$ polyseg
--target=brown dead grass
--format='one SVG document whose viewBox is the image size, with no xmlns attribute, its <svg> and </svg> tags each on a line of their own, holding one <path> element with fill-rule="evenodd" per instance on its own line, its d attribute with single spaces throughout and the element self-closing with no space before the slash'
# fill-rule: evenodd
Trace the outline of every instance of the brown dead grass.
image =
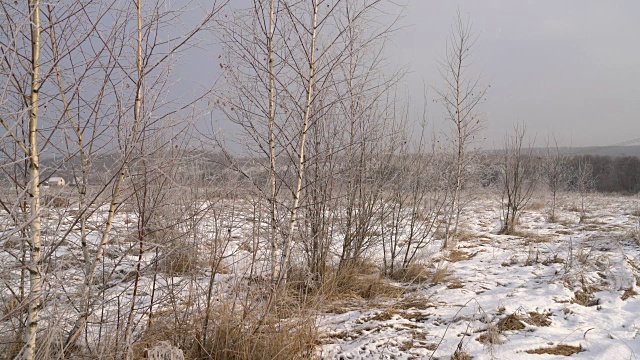
<svg viewBox="0 0 640 360">
<path fill-rule="evenodd" d="M 637 244 L 635 245 L 640 245 L 640 229 L 636 228 L 628 231 L 626 231 L 623 235 L 615 237 L 620 240 L 628 240 L 626 239 L 632 240 Z"/>
<path fill-rule="evenodd" d="M 490 327 L 486 329 L 486 331 L 477 338 L 475 339 L 479 342 L 485 345 L 498 345 L 503 344 L 503 340 L 500 337 L 500 333 L 496 327 L 494 326 L 490 326 Z"/>
<path fill-rule="evenodd" d="M 400 317 L 407 320 L 419 322 L 423 322 L 429 319 L 433 315 L 429 313 L 425 313 L 418 311 L 405 311 L 398 309 L 394 308 L 390 308 L 379 312 L 374 315 L 356 321 L 362 323 L 367 323 L 371 321 L 387 321 L 391 320 L 395 317 Z"/>
<path fill-rule="evenodd" d="M 416 283 L 420 283 L 425 282 L 429 280 L 431 276 L 431 272 L 428 270 L 426 265 L 419 263 L 413 263 L 408 266 L 399 270 L 395 271 L 391 276 L 391 278 L 398 281 Z"/>
<path fill-rule="evenodd" d="M 367 263 L 363 263 L 330 271 L 327 275 L 324 282 L 320 288 L 319 292 L 325 300 L 331 302 L 346 299 L 360 298 L 368 300 L 378 298 L 396 298 L 400 296 L 405 292 L 405 288 L 392 284 L 388 279 L 382 278 L 377 267 Z"/>
<path fill-rule="evenodd" d="M 178 248 L 170 250 L 160 262 L 160 269 L 167 274 L 178 276 L 191 274 L 198 269 L 198 253 L 196 248 L 191 246 L 192 247 Z"/>
<path fill-rule="evenodd" d="M 531 325 L 541 327 L 545 327 L 550 326 L 552 322 L 551 322 L 550 318 L 552 314 L 550 312 L 544 313 L 532 312 L 527 313 L 530 316 L 523 321 Z"/>
<path fill-rule="evenodd" d="M 542 210 L 545 206 L 545 202 L 543 201 L 532 201 L 526 208 L 527 210 L 534 211 L 538 211 Z"/>
<path fill-rule="evenodd" d="M 43 203 L 46 206 L 53 208 L 68 208 L 70 205 L 70 200 L 67 198 L 60 196 L 49 195 L 45 195 L 43 199 Z"/>
<path fill-rule="evenodd" d="M 628 299 L 637 295 L 638 295 L 638 291 L 637 293 L 634 289 L 626 289 L 621 297 L 621 300 L 624 301 Z"/>
<path fill-rule="evenodd" d="M 546 266 L 553 264 L 564 264 L 565 262 L 566 261 L 562 258 L 557 255 L 559 254 L 554 254 L 554 256 L 543 261 L 542 264 Z"/>
<path fill-rule="evenodd" d="M 414 346 L 413 338 L 402 343 L 400 347 L 399 348 L 400 351 L 407 351 L 413 348 Z"/>
<path fill-rule="evenodd" d="M 5 332 L 4 334 L 0 334 L 0 350 L 1 352 L 0 359 L 18 359 L 22 349 L 23 340 L 21 334 L 17 331 L 10 332 Z"/>
<path fill-rule="evenodd" d="M 602 224 L 588 223 L 579 228 L 583 231 L 591 231 L 596 232 L 596 231 L 604 233 L 618 231 L 623 230 L 625 229 L 621 227 L 616 225 L 606 224 Z"/>
<path fill-rule="evenodd" d="M 466 352 L 462 351 L 458 352 L 457 350 L 451 358 L 451 360 L 471 360 L 472 358 L 470 354 Z"/>
<path fill-rule="evenodd" d="M 581 212 L 581 207 L 576 204 L 572 204 L 565 207 L 565 210 L 571 212 Z"/>
<path fill-rule="evenodd" d="M 449 252 L 446 259 L 450 262 L 457 262 L 469 260 L 476 256 L 478 252 L 472 253 L 471 253 L 455 249 L 450 251 Z"/>
<path fill-rule="evenodd" d="M 434 306 L 429 298 L 415 297 L 408 297 L 410 298 L 405 298 L 400 301 L 396 302 L 393 306 L 394 308 L 403 310 L 416 309 L 426 309 Z"/>
<path fill-rule="evenodd" d="M 444 265 L 439 267 L 435 270 L 431 279 L 431 284 L 436 285 L 449 282 L 450 281 L 453 274 L 453 271 L 449 269 L 447 265 L 446 264 Z"/>
<path fill-rule="evenodd" d="M 577 290 L 574 294 L 574 298 L 570 302 L 574 303 L 587 307 L 595 306 L 599 304 L 599 299 L 596 299 L 590 291 L 587 291 L 583 289 L 584 290 Z"/>
<path fill-rule="evenodd" d="M 501 319 L 497 324 L 497 329 L 501 332 L 508 331 L 523 330 L 526 326 L 522 321 L 521 317 L 516 314 L 511 314 Z"/>
<path fill-rule="evenodd" d="M 531 354 L 545 354 L 565 356 L 570 356 L 576 353 L 581 352 L 585 350 L 579 345 L 579 346 L 564 345 L 560 344 L 554 347 L 541 348 L 532 350 L 525 351 L 526 353 Z"/>
<path fill-rule="evenodd" d="M 399 311 L 392 309 L 388 309 L 367 318 L 364 322 L 377 321 L 387 321 L 391 320 L 395 316 L 399 314 Z"/>
<path fill-rule="evenodd" d="M 520 237 L 524 239 L 526 244 L 531 243 L 547 243 L 552 241 L 552 235 L 548 234 L 537 234 L 530 232 L 522 230 L 515 230 L 506 235 L 508 235 Z"/>
<path fill-rule="evenodd" d="M 22 240 L 17 237 L 7 237 L 6 240 L 2 242 L 0 247 L 4 250 L 17 249 L 20 247 Z"/>
<path fill-rule="evenodd" d="M 367 286 L 361 286 L 357 294 L 361 297 L 365 299 L 384 298 L 394 298 L 401 295 L 405 290 L 402 288 L 395 285 L 391 284 L 384 279 L 376 279 L 373 281 L 369 281 Z"/>
<path fill-rule="evenodd" d="M 186 359 L 242 360 L 265 359 L 309 359 L 315 346 L 318 342 L 318 332 L 314 317 L 302 311 L 295 317 L 287 319 L 281 319 L 268 313 L 265 318 L 259 311 L 247 313 L 241 309 L 233 309 L 229 307 L 221 306 L 212 311 L 206 338 L 201 334 L 201 322 L 193 323 L 178 321 L 169 317 L 157 319 L 151 328 L 147 328 L 141 338 L 132 346 L 134 353 L 134 358 L 139 359 L 145 358 L 145 349 L 160 341 L 167 341 L 183 350 Z"/>
<path fill-rule="evenodd" d="M 478 236 L 477 235 L 469 230 L 465 229 L 460 229 L 457 233 L 455 237 L 455 241 L 458 242 L 467 242 L 476 238 Z"/>
<path fill-rule="evenodd" d="M 420 311 L 415 311 L 413 312 L 407 312 L 401 313 L 401 316 L 407 320 L 418 322 L 424 322 L 430 318 L 434 314 L 419 312 Z"/>
</svg>

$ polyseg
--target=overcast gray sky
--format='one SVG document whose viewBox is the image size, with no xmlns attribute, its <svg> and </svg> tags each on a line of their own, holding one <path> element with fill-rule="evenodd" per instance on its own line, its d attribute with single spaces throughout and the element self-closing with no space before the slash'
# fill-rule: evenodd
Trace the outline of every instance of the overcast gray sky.
<svg viewBox="0 0 640 360">
<path fill-rule="evenodd" d="M 553 133 L 563 144 L 576 146 L 609 145 L 640 137 L 640 1 L 566 0 L 444 0 L 440 1 L 410 0 L 400 24 L 407 26 L 396 34 L 389 50 L 390 59 L 398 64 L 408 63 L 412 73 L 404 80 L 410 92 L 422 96 L 423 81 L 434 88 L 442 84 L 437 68 L 437 60 L 443 57 L 446 39 L 457 10 L 470 17 L 474 30 L 479 36 L 473 56 L 474 61 L 472 69 L 482 76 L 483 83 L 490 85 L 484 109 L 487 115 L 486 146 L 501 146 L 506 131 L 518 122 L 526 122 L 529 133 L 536 134 L 540 146 L 548 133 Z M 442 121 L 442 111 L 432 106 L 429 117 L 434 121 Z"/>
<path fill-rule="evenodd" d="M 478 37 L 473 53 L 472 71 L 481 77 L 484 84 L 490 86 L 483 109 L 486 114 L 485 147 L 501 147 L 506 133 L 517 123 L 526 123 L 529 134 L 536 137 L 538 145 L 543 145 L 548 135 L 553 134 L 563 146 L 605 146 L 640 138 L 640 0 L 398 0 L 407 4 L 399 24 L 400 28 L 393 36 L 387 50 L 389 62 L 396 66 L 408 66 L 410 70 L 399 90 L 410 92 L 415 107 L 420 110 L 424 84 L 431 88 L 443 85 L 436 62 L 444 56 L 445 44 L 458 9 L 469 18 Z M 211 69 L 211 80 L 216 76 L 218 50 L 214 50 L 196 58 L 188 55 L 186 71 L 181 77 L 189 83 L 196 84 L 206 78 L 197 69 L 202 65 Z M 429 119 L 436 126 L 444 124 L 443 111 L 430 101 Z M 246 0 L 235 0 L 231 6 L 246 6 Z M 437 96 L 433 90 L 428 90 L 430 98 Z M 227 127 L 221 122 L 215 126 Z"/>
</svg>

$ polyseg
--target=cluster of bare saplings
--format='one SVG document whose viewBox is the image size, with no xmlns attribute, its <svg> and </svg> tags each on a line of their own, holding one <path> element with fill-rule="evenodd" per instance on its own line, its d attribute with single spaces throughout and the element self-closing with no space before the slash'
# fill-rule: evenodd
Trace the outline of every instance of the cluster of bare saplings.
<svg viewBox="0 0 640 360">
<path fill-rule="evenodd" d="M 484 184 L 503 201 L 503 233 L 514 232 L 519 214 L 539 186 L 549 190 L 554 200 L 549 215 L 553 220 L 557 193 L 571 189 L 584 195 L 594 187 L 592 162 L 567 157 L 552 145 L 546 154 L 534 153 L 522 126 L 506 138 L 504 151 L 483 153 L 476 149 L 485 121 L 480 110 L 487 90 L 468 67 L 475 38 L 465 17 L 456 18 L 441 67 L 443 84 L 436 93 L 450 131 L 437 143 L 427 129 L 426 111 L 415 113 L 395 91 L 403 73 L 388 71 L 383 45 L 396 28 L 388 10 L 392 3 L 384 0 L 254 0 L 247 9 L 231 11 L 227 0 L 193 4 L 133 1 L 62 1 L 18 0 L 1 3 L 0 31 L 1 213 L 0 358 L 47 359 L 125 358 L 184 359 L 304 358 L 312 355 L 318 334 L 315 318 L 321 308 L 346 292 L 367 298 L 384 287 L 362 276 L 374 273 L 403 282 L 415 282 L 423 258 L 422 250 L 437 244 L 443 252 L 455 246 L 462 211 Z M 210 46 L 221 50 L 218 59 L 197 69 L 198 73 L 222 72 L 214 87 L 199 86 L 197 94 L 174 96 L 179 72 L 192 68 L 190 52 Z M 224 138 L 208 117 L 234 124 L 239 136 Z M 43 188 L 51 175 L 72 179 L 67 186 Z M 373 255 L 383 260 L 371 266 Z"/>
</svg>

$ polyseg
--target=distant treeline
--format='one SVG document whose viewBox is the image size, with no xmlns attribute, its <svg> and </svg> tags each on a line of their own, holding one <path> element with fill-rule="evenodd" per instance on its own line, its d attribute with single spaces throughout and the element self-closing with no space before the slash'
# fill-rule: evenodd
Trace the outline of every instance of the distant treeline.
<svg viewBox="0 0 640 360">
<path fill-rule="evenodd" d="M 558 176 L 562 178 L 559 185 L 560 190 L 577 191 L 581 184 L 588 184 L 586 190 L 607 193 L 615 192 L 619 193 L 634 194 L 640 192 L 640 157 L 634 156 L 572 155 L 562 155 L 561 166 L 563 170 Z M 477 174 L 477 180 L 483 187 L 494 186 L 502 187 L 503 171 L 501 164 L 503 160 L 501 155 L 492 154 L 488 156 L 481 157 Z M 536 167 L 537 181 L 540 187 L 544 187 L 549 181 L 548 174 L 545 169 L 546 164 L 548 167 L 549 158 L 539 155 L 534 155 L 535 161 L 528 163 Z"/>
<path fill-rule="evenodd" d="M 570 191 L 576 190 L 581 167 L 589 166 L 590 178 L 590 190 L 599 192 L 640 193 L 640 158 L 636 156 L 570 155 L 562 155 L 565 172 L 563 188 Z M 189 160 L 184 171 L 194 174 L 189 183 L 196 186 L 206 179 L 216 179 L 219 184 L 233 183 L 237 186 L 247 186 L 247 179 L 233 169 L 228 160 L 218 153 L 198 152 L 185 155 Z M 469 169 L 474 175 L 470 175 L 468 185 L 478 184 L 484 187 L 502 185 L 502 155 L 485 153 L 479 156 L 476 163 Z M 371 183 L 383 178 L 396 177 L 408 170 L 397 164 L 403 163 L 430 162 L 433 168 L 432 155 L 405 155 L 393 155 L 393 160 L 386 158 L 387 166 L 381 166 L 368 175 L 366 181 Z M 73 185 L 73 167 L 77 165 L 75 159 L 55 163 L 51 160 L 44 159 L 43 164 L 44 179 L 50 176 L 63 176 L 69 185 Z M 255 159 L 245 158 L 236 158 L 235 162 L 245 175 L 251 175 L 254 181 L 264 182 L 268 181 L 268 165 Z M 115 165 L 114 156 L 102 156 L 94 162 L 99 171 L 90 173 L 90 184 L 99 183 L 99 178 Z M 538 169 L 539 186 L 545 186 L 544 164 L 547 160 L 543 154 L 536 154 L 534 163 Z M 440 159 L 440 168 L 430 170 L 438 172 L 447 172 L 447 164 L 452 160 Z M 6 174 L 0 173 L 0 184 L 9 180 Z M 293 176 L 287 173 L 287 169 L 283 168 L 280 177 Z M 337 162 L 336 168 L 340 168 L 342 159 L 338 157 L 333 160 Z M 335 180 L 339 182 L 342 178 L 338 176 Z M 136 163 L 130 166 L 135 169 Z"/>
<path fill-rule="evenodd" d="M 576 169 L 581 162 L 589 164 L 592 168 L 593 179 L 594 183 L 594 190 L 601 192 L 613 192 L 636 193 L 640 191 L 640 158 L 633 156 L 618 157 L 591 155 L 582 155 L 570 157 L 569 162 L 572 169 Z M 570 181 L 569 185 L 571 185 L 571 176 Z"/>
</svg>

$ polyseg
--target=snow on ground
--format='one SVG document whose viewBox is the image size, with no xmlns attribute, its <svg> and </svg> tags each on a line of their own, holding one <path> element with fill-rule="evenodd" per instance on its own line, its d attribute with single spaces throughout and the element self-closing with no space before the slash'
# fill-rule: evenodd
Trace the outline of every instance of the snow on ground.
<svg viewBox="0 0 640 360">
<path fill-rule="evenodd" d="M 564 350 L 579 359 L 635 359 L 640 352 L 640 283 L 640 247 L 636 241 L 639 228 L 639 199 L 633 197 L 589 196 L 587 219 L 580 224 L 579 202 L 568 197 L 559 200 L 558 221 L 547 222 L 548 201 L 537 199 L 521 216 L 517 236 L 498 235 L 500 210 L 498 202 L 490 198 L 478 198 L 467 207 L 461 222 L 461 238 L 455 250 L 443 255 L 438 252 L 441 243 L 435 242 L 422 255 L 423 261 L 431 263 L 435 273 L 439 268 L 440 282 L 394 283 L 404 292 L 401 296 L 366 299 L 352 297 L 326 306 L 319 318 L 321 343 L 317 347 L 318 358 L 329 359 L 449 359 L 457 352 L 467 354 L 474 359 L 540 359 L 555 358 Z M 252 278 L 268 268 L 265 254 L 260 250 L 256 254 L 258 261 L 251 267 L 252 249 L 258 249 L 251 235 L 260 224 L 253 208 L 238 203 L 237 207 L 217 209 L 225 219 L 215 226 L 214 220 L 203 223 L 210 228 L 207 239 L 198 238 L 197 253 L 205 262 L 208 255 L 223 254 L 223 270 L 216 275 L 216 300 L 236 292 L 237 278 Z M 108 275 L 105 302 L 90 318 L 94 332 L 99 334 L 117 325 L 104 323 L 118 310 L 120 297 L 130 297 L 137 255 L 129 253 L 131 245 L 126 239 L 131 230 L 132 213 L 117 215 L 112 244 L 107 249 L 103 270 Z M 56 249 L 51 261 L 60 263 L 59 271 L 48 275 L 44 285 L 50 299 L 63 299 L 80 291 L 78 287 L 65 288 L 64 283 L 82 284 L 81 257 L 77 236 L 71 234 L 63 245 Z M 211 273 L 204 267 L 191 278 L 161 274 L 156 280 L 157 299 L 169 292 L 175 294 L 191 294 L 193 287 L 204 295 Z M 51 305 L 64 306 L 49 300 L 43 312 L 43 323 L 67 323 L 77 316 L 69 310 L 55 312 Z M 19 277 L 16 255 L 10 257 L 6 248 L 2 258 L 6 271 L 1 277 L 5 283 L 15 287 Z M 150 300 L 152 278 L 142 276 L 137 303 L 144 308 Z M 91 232 L 88 238 L 94 248 L 100 240 L 99 232 Z M 96 212 L 91 220 L 100 223 L 104 212 Z M 144 256 L 142 267 L 154 265 Z M 52 215 L 50 228 L 55 229 L 56 217 Z M 0 327 L 10 328 L 11 323 L 5 322 Z M 63 222 L 58 232 L 70 225 Z M 8 294 L 3 290 L 0 297 L 7 298 Z M 143 324 L 144 314 L 137 319 Z M 216 242 L 216 235 L 225 240 Z M 456 359 L 469 359 L 460 355 Z"/>
<path fill-rule="evenodd" d="M 640 295 L 633 296 L 639 285 L 640 248 L 632 236 L 638 229 L 638 202 L 635 198 L 595 196 L 589 199 L 588 217 L 581 225 L 576 207 L 569 199 L 563 199 L 557 223 L 550 223 L 545 220 L 546 207 L 536 203 L 521 216 L 518 236 L 497 235 L 499 208 L 497 203 L 485 199 L 472 202 L 463 221 L 463 238 L 449 258 L 434 262 L 440 267 L 446 266 L 450 273 L 448 280 L 436 285 L 427 282 L 415 286 L 400 298 L 368 302 L 355 302 L 336 313 L 326 313 L 321 318 L 322 344 L 319 348 L 320 357 L 330 359 L 450 359 L 457 351 L 466 353 L 474 359 L 535 359 L 558 358 L 560 350 L 577 350 L 571 358 L 586 359 L 635 359 L 640 352 Z M 526 351 L 550 348 L 552 353 L 535 354 Z"/>
</svg>

